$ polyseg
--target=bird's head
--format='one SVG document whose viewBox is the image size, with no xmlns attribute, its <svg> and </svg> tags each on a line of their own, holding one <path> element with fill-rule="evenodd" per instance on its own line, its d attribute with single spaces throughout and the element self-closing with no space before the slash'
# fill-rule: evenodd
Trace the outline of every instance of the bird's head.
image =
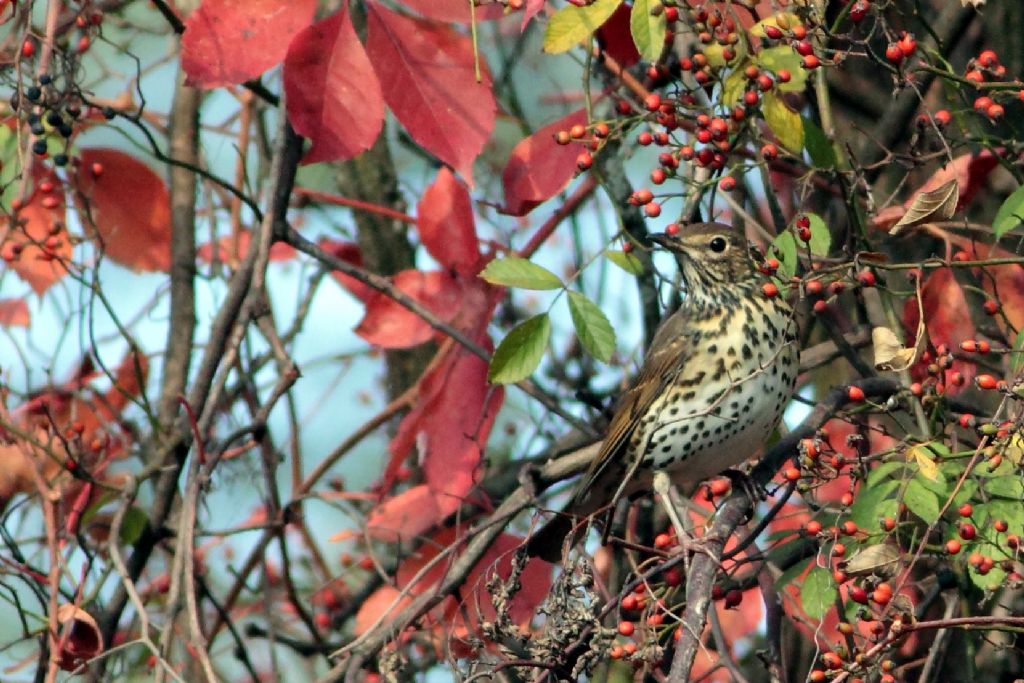
<svg viewBox="0 0 1024 683">
<path fill-rule="evenodd" d="M 662 233 L 650 235 L 652 241 L 675 255 L 683 278 L 689 290 L 693 293 L 735 285 L 755 278 L 757 272 L 752 261 L 747 241 L 741 231 L 729 225 L 718 223 L 699 223 L 683 227 L 676 234 Z"/>
</svg>

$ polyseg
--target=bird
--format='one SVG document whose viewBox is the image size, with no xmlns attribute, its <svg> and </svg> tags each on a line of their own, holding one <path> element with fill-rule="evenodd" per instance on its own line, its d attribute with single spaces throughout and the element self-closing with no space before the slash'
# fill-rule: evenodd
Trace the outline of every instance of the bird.
<svg viewBox="0 0 1024 683">
<path fill-rule="evenodd" d="M 613 505 L 619 498 L 650 490 L 655 473 L 662 470 L 681 490 L 693 489 L 702 481 L 738 466 L 760 448 L 775 428 L 795 389 L 799 362 L 797 328 L 793 312 L 767 275 L 759 270 L 743 231 L 735 227 L 714 222 L 693 224 L 650 236 L 652 242 L 675 255 L 685 294 L 681 306 L 658 326 L 637 375 L 617 401 L 602 444 L 564 511 L 533 533 L 527 543 L 527 553 L 555 563 L 561 561 L 567 535 L 577 540 L 586 518 Z"/>
</svg>

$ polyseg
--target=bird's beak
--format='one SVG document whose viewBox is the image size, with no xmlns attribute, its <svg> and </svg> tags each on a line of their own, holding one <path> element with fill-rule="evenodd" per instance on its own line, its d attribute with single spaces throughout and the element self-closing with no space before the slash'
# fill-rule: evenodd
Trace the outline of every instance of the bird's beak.
<svg viewBox="0 0 1024 683">
<path fill-rule="evenodd" d="M 648 236 L 651 241 L 656 244 L 667 249 L 671 249 L 675 245 L 677 245 L 677 239 L 666 233 L 653 233 Z"/>
</svg>

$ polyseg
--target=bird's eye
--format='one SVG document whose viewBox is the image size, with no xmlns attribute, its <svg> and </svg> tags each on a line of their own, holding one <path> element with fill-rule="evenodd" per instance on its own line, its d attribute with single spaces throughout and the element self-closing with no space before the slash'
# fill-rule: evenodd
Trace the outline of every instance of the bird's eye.
<svg viewBox="0 0 1024 683">
<path fill-rule="evenodd" d="M 715 236 L 709 243 L 709 247 L 713 252 L 717 253 L 721 253 L 725 251 L 728 245 L 727 241 L 724 237 L 720 236 Z"/>
</svg>

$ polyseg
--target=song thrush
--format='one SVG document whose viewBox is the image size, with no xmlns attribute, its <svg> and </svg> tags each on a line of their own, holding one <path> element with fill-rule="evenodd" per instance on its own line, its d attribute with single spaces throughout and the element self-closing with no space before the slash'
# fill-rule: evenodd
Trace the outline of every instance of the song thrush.
<svg viewBox="0 0 1024 683">
<path fill-rule="evenodd" d="M 530 537 L 528 553 L 555 562 L 561 559 L 564 538 L 587 516 L 614 503 L 618 497 L 650 489 L 654 474 L 660 470 L 685 489 L 741 463 L 759 449 L 776 425 L 793 392 L 798 368 L 798 351 L 792 310 L 783 299 L 764 290 L 767 279 L 755 267 L 746 238 L 739 230 L 721 223 L 687 225 L 679 235 L 655 234 L 650 239 L 675 255 L 684 285 L 684 304 L 660 324 L 635 380 L 618 401 L 599 454 L 578 486 L 566 510 Z"/>
</svg>

